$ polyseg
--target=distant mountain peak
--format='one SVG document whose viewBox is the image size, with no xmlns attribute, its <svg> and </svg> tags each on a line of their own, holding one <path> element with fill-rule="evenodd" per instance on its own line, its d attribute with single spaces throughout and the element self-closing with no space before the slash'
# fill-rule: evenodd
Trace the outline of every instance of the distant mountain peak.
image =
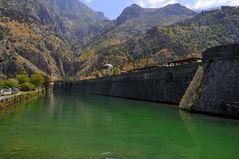
<svg viewBox="0 0 239 159">
<path fill-rule="evenodd" d="M 127 8 L 136 8 L 141 9 L 143 7 L 140 7 L 140 6 L 136 4 L 133 4 Z"/>
<path fill-rule="evenodd" d="M 175 4 L 169 4 L 166 6 L 175 6 L 186 7 L 182 5 L 183 4 L 177 3 L 173 3 Z"/>
<path fill-rule="evenodd" d="M 135 14 L 144 12 L 144 8 L 143 8 L 136 4 L 132 4 L 132 5 L 128 7 L 123 10 L 122 14 L 132 13 L 136 13 Z"/>
<path fill-rule="evenodd" d="M 185 8 L 190 9 L 186 7 L 185 6 L 179 3 L 175 3 L 173 4 L 169 4 L 161 8 L 175 8 L 176 9 Z"/>
<path fill-rule="evenodd" d="M 170 14 L 183 14 L 189 16 L 195 16 L 197 13 L 190 9 L 186 7 L 179 3 L 174 3 L 176 4 L 170 4 L 164 7 L 158 9 L 165 12 L 166 12 Z"/>
<path fill-rule="evenodd" d="M 96 18 L 99 20 L 110 20 L 105 16 L 104 12 L 98 11 L 96 12 L 97 16 Z"/>
<path fill-rule="evenodd" d="M 80 18 L 79 20 L 87 18 L 95 20 L 105 20 L 109 18 L 106 18 L 103 12 L 99 12 L 95 11 L 89 7 L 85 4 L 81 2 L 78 0 L 44 0 L 45 3 L 50 6 L 54 7 L 58 12 L 59 13 L 63 16 L 68 16 L 70 19 L 77 16 Z"/>
<path fill-rule="evenodd" d="M 145 9 L 136 4 L 132 4 L 132 5 L 124 9 L 122 13 L 117 19 L 117 21 L 116 19 L 117 24 L 121 24 L 130 19 L 133 19 L 139 17 L 143 14 L 145 13 Z"/>
<path fill-rule="evenodd" d="M 143 8 L 136 4 L 132 4 L 132 5 L 124 9 L 120 16 L 116 19 L 116 24 L 119 25 L 129 20 L 135 19 L 138 18 L 143 17 L 148 18 L 146 17 L 151 17 L 152 15 L 160 17 L 161 16 L 169 16 L 173 15 L 178 16 L 182 15 L 185 16 L 193 16 L 197 13 L 188 8 L 184 6 L 179 3 L 174 3 L 176 4 L 170 4 L 164 7 L 160 8 Z"/>
</svg>

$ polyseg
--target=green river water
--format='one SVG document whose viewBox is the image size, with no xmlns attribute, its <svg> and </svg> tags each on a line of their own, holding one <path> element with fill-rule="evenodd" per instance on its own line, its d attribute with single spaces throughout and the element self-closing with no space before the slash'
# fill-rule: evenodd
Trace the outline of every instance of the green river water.
<svg viewBox="0 0 239 159">
<path fill-rule="evenodd" d="M 28 102 L 23 103 L 0 112 L 0 159 L 239 159 L 239 121 L 227 119 L 223 119 L 188 113 L 178 110 L 176 106 L 109 97 L 71 93 L 56 92 L 42 97 L 36 98 Z"/>
</svg>

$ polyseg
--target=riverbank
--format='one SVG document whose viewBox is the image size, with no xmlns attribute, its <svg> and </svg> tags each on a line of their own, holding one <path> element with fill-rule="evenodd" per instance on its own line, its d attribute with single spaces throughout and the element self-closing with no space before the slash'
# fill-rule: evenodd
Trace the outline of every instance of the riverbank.
<svg viewBox="0 0 239 159">
<path fill-rule="evenodd" d="M 6 96 L 0 97 L 0 110 L 1 110 L 7 107 L 18 103 L 24 101 L 28 100 L 36 96 L 40 95 L 45 91 L 32 91 L 28 92 L 21 92 L 15 95 Z"/>
</svg>

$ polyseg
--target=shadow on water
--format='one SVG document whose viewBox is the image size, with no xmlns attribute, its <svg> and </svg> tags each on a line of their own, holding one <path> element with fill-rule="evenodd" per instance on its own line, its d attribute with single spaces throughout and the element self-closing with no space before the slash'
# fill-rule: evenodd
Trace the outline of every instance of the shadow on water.
<svg viewBox="0 0 239 159">
<path fill-rule="evenodd" d="M 130 158 L 145 159 L 149 158 L 162 159 L 198 159 L 225 158 L 236 159 L 239 157 L 237 148 L 239 145 L 239 122 L 234 120 L 222 119 L 187 113 L 179 110 L 174 106 L 170 105 L 117 98 L 93 95 L 80 94 L 71 92 L 55 92 L 47 95 L 19 105 L 6 111 L 0 115 L 0 159 L 6 158 L 21 159 L 33 158 L 37 159 L 48 158 L 70 159 L 89 158 L 95 159 L 112 158 Z"/>
</svg>

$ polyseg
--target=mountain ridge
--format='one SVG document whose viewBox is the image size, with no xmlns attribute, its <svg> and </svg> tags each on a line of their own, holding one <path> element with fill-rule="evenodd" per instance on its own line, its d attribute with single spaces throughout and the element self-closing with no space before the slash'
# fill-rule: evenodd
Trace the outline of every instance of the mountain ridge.
<svg viewBox="0 0 239 159">
<path fill-rule="evenodd" d="M 29 73 L 36 72 L 41 72 L 56 79 L 71 77 L 77 77 L 81 75 L 89 75 L 98 70 L 106 63 L 110 63 L 122 69 L 128 70 L 135 68 L 158 64 L 171 60 L 182 58 L 186 58 L 195 54 L 200 56 L 200 52 L 205 48 L 226 43 L 239 42 L 238 30 L 239 26 L 238 17 L 239 13 L 237 8 L 224 8 L 216 11 L 204 12 L 197 14 L 193 11 L 179 4 L 168 5 L 162 8 L 143 8 L 137 5 L 132 5 L 126 8 L 116 20 L 110 21 L 101 13 L 94 11 L 77 0 L 70 0 L 71 4 L 66 0 L 21 0 L 17 1 L 13 0 L 0 0 L 0 67 L 3 73 L 12 78 L 23 66 Z"/>
<path fill-rule="evenodd" d="M 123 10 L 122 14 L 115 20 L 110 23 L 98 34 L 92 39 L 94 40 L 90 40 L 81 47 L 77 47 L 77 42 L 76 45 L 75 51 L 76 49 L 79 55 L 80 54 L 85 51 L 89 49 L 93 45 L 97 45 L 95 44 L 102 45 L 98 43 L 100 43 L 103 41 L 107 40 L 114 45 L 116 43 L 122 43 L 128 40 L 134 36 L 143 33 L 149 29 L 155 26 L 162 25 L 167 25 L 193 17 L 196 13 L 187 8 L 183 6 L 178 4 L 165 6 L 169 9 L 172 7 L 179 6 L 178 11 L 178 12 L 172 11 L 174 12 L 169 12 L 163 8 L 155 9 L 143 8 L 135 4 L 132 5 Z M 182 9 L 185 13 L 185 14 L 179 11 Z"/>
<path fill-rule="evenodd" d="M 125 68 L 126 70 L 134 68 L 143 67 L 147 65 L 157 65 L 162 62 L 166 62 L 169 60 L 175 60 L 183 58 L 187 58 L 193 56 L 200 57 L 200 53 L 206 49 L 216 46 L 226 44 L 235 43 L 239 43 L 239 8 L 234 7 L 222 7 L 222 9 L 213 11 L 203 12 L 192 18 L 170 25 L 153 27 L 145 33 L 136 36 L 121 44 L 102 47 L 94 54 L 98 56 L 93 63 L 89 71 L 90 72 L 105 63 L 110 63 L 121 68 Z M 84 71 L 90 68 L 85 67 Z"/>
</svg>

